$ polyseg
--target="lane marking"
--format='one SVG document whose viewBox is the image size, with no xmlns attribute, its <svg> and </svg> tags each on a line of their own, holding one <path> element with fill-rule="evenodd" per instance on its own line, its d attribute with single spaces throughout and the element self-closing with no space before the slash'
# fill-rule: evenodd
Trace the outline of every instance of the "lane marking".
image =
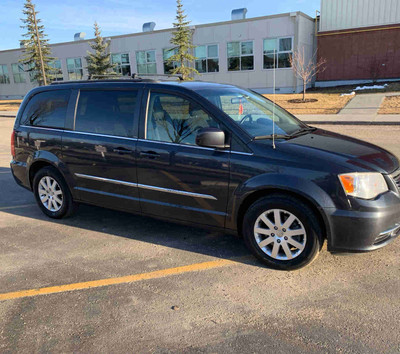
<svg viewBox="0 0 400 354">
<path fill-rule="evenodd" d="M 0 294 L 0 301 L 51 294 L 60 293 L 107 286 L 121 284 L 138 282 L 138 281 L 161 278 L 174 275 L 199 271 L 224 267 L 238 263 L 238 261 L 247 259 L 250 257 L 247 256 L 228 259 L 223 259 L 194 264 L 144 273 L 112 278 L 90 281 L 77 283 L 25 290 Z"/>
<path fill-rule="evenodd" d="M 9 210 L 21 208 L 25 208 L 30 207 L 38 205 L 33 203 L 31 204 L 20 205 L 12 206 L 0 207 L 0 211 L 7 210 Z"/>
</svg>

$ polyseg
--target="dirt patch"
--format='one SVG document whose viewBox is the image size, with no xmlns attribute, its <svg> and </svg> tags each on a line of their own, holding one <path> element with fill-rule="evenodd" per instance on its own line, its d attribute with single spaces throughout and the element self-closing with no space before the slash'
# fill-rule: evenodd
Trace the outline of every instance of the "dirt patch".
<svg viewBox="0 0 400 354">
<path fill-rule="evenodd" d="M 400 114 L 400 96 L 387 96 L 389 97 L 385 97 L 384 101 L 383 101 L 379 111 L 378 113 L 381 114 Z"/>
<path fill-rule="evenodd" d="M 17 111 L 22 101 L 23 100 L 0 100 L 0 111 L 13 111 L 13 110 Z"/>
<path fill-rule="evenodd" d="M 293 114 L 297 115 L 306 114 L 336 114 L 355 96 L 342 96 L 337 93 L 332 94 L 316 93 L 308 93 L 305 99 L 310 101 L 305 103 L 302 100 L 302 94 L 283 94 L 275 95 L 275 99 L 276 103 L 286 109 Z M 273 95 L 263 95 L 272 100 L 273 100 Z M 303 102 L 301 103 L 293 103 L 294 100 Z"/>
</svg>

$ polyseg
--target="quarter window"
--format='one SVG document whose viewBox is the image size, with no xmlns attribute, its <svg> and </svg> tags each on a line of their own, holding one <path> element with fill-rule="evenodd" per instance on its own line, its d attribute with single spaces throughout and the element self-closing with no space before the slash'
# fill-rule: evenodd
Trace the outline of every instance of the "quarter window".
<svg viewBox="0 0 400 354">
<path fill-rule="evenodd" d="M 50 62 L 49 65 L 51 69 L 50 72 L 51 77 L 51 81 L 63 81 L 63 75 L 61 65 L 61 61 L 57 59 Z"/>
<path fill-rule="evenodd" d="M 15 64 L 11 64 L 14 82 L 17 83 L 26 83 L 25 72 L 22 64 L 16 63 Z"/>
<path fill-rule="evenodd" d="M 238 71 L 253 70 L 254 68 L 253 41 L 244 41 L 242 42 L 231 42 L 227 43 L 228 68 L 228 71 Z"/>
<path fill-rule="evenodd" d="M 219 72 L 219 62 L 218 49 L 218 45 L 205 45 L 201 46 L 197 46 L 194 51 L 196 59 L 195 66 L 196 70 L 200 73 L 215 72 Z"/>
<path fill-rule="evenodd" d="M 133 122 L 137 98 L 137 91 L 110 90 L 92 91 L 83 89 L 80 93 L 76 116 L 75 127 L 76 131 L 86 132 L 110 135 L 128 137 L 133 137 Z"/>
<path fill-rule="evenodd" d="M 31 98 L 26 107 L 21 118 L 22 124 L 36 126 L 56 128 L 64 128 L 64 124 L 67 110 L 68 102 L 70 94 L 70 90 L 52 90 L 50 91 L 42 92 L 37 94 Z"/>
<path fill-rule="evenodd" d="M 156 59 L 155 50 L 151 50 L 149 51 L 140 51 L 136 53 L 137 67 L 137 72 L 140 74 L 156 74 L 157 72 L 156 63 Z"/>
<path fill-rule="evenodd" d="M 283 37 L 285 38 L 280 38 L 264 39 L 263 48 L 263 65 L 264 69 L 283 68 L 291 68 L 290 60 L 293 50 L 293 41 L 292 37 Z M 275 52 L 275 58 L 273 57 Z"/>
<path fill-rule="evenodd" d="M 164 70 L 164 74 L 170 74 L 172 70 L 178 67 L 179 65 L 179 63 L 175 61 L 171 62 L 168 61 L 169 58 L 178 53 L 178 49 L 176 48 L 171 48 L 169 49 L 163 49 L 163 58 Z"/>
<path fill-rule="evenodd" d="M 131 69 L 130 64 L 129 53 L 120 53 L 116 54 L 112 54 L 111 56 L 111 60 L 112 64 L 116 64 L 116 66 L 114 69 L 115 72 L 123 76 L 131 76 Z"/>
<path fill-rule="evenodd" d="M 7 65 L 0 65 L 0 84 L 10 84 L 10 82 L 8 70 Z"/>
<path fill-rule="evenodd" d="M 195 138 L 198 130 L 207 127 L 218 127 L 218 124 L 197 104 L 181 97 L 170 94 L 151 93 L 148 109 L 148 113 L 146 127 L 146 138 L 150 140 L 195 145 Z"/>
<path fill-rule="evenodd" d="M 82 80 L 83 78 L 83 73 L 82 62 L 81 58 L 69 58 L 66 60 L 67 64 L 67 68 L 69 80 Z"/>
</svg>

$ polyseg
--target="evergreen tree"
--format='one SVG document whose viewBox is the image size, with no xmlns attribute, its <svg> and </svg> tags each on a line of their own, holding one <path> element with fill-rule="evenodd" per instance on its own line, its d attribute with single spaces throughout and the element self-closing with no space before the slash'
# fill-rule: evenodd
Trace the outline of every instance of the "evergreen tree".
<svg viewBox="0 0 400 354">
<path fill-rule="evenodd" d="M 28 30 L 23 36 L 25 38 L 22 42 L 24 46 L 23 55 L 19 62 L 25 65 L 25 71 L 29 72 L 31 81 L 37 81 L 41 85 L 46 85 L 51 79 L 50 71 L 52 70 L 49 63 L 55 59 L 51 57 L 51 51 L 48 42 L 47 36 L 44 32 L 44 27 L 41 23 L 41 20 L 36 17 L 38 13 L 35 9 L 35 5 L 30 0 L 26 0 L 24 6 L 23 13 L 26 17 L 20 20 L 25 24 L 20 27 Z"/>
<path fill-rule="evenodd" d="M 195 68 L 189 66 L 189 63 L 193 63 L 196 58 L 191 54 L 190 55 L 190 50 L 196 47 L 191 43 L 192 35 L 191 31 L 188 26 L 191 22 L 186 20 L 187 16 L 184 12 L 183 7 L 181 0 L 177 0 L 177 10 L 176 21 L 173 25 L 175 29 L 172 35 L 173 35 L 170 41 L 175 47 L 170 50 L 175 50 L 176 53 L 169 58 L 168 61 L 170 63 L 177 62 L 180 64 L 172 70 L 171 69 L 171 74 L 180 74 L 183 81 L 184 80 L 190 80 L 194 79 L 189 75 L 193 73 L 199 74 Z"/>
<path fill-rule="evenodd" d="M 101 35 L 101 31 L 96 21 L 94 24 L 94 31 L 95 37 L 93 41 L 89 42 L 90 47 L 94 50 L 94 54 L 88 51 L 88 56 L 86 56 L 86 60 L 88 64 L 87 68 L 89 76 L 94 75 L 116 75 L 112 70 L 116 65 L 111 63 L 111 57 L 109 52 L 109 48 L 110 42 L 105 41 Z"/>
</svg>

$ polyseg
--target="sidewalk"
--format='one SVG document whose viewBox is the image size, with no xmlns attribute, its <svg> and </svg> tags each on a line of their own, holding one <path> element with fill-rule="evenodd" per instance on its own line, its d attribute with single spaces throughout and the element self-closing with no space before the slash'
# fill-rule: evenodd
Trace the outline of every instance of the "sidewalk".
<svg viewBox="0 0 400 354">
<path fill-rule="evenodd" d="M 297 115 L 298 118 L 306 123 L 311 124 L 356 125 L 400 125 L 400 115 L 378 114 L 382 102 L 386 96 L 391 96 L 400 95 L 400 93 L 374 93 L 372 94 L 358 94 L 337 114 L 304 115 Z"/>
</svg>

